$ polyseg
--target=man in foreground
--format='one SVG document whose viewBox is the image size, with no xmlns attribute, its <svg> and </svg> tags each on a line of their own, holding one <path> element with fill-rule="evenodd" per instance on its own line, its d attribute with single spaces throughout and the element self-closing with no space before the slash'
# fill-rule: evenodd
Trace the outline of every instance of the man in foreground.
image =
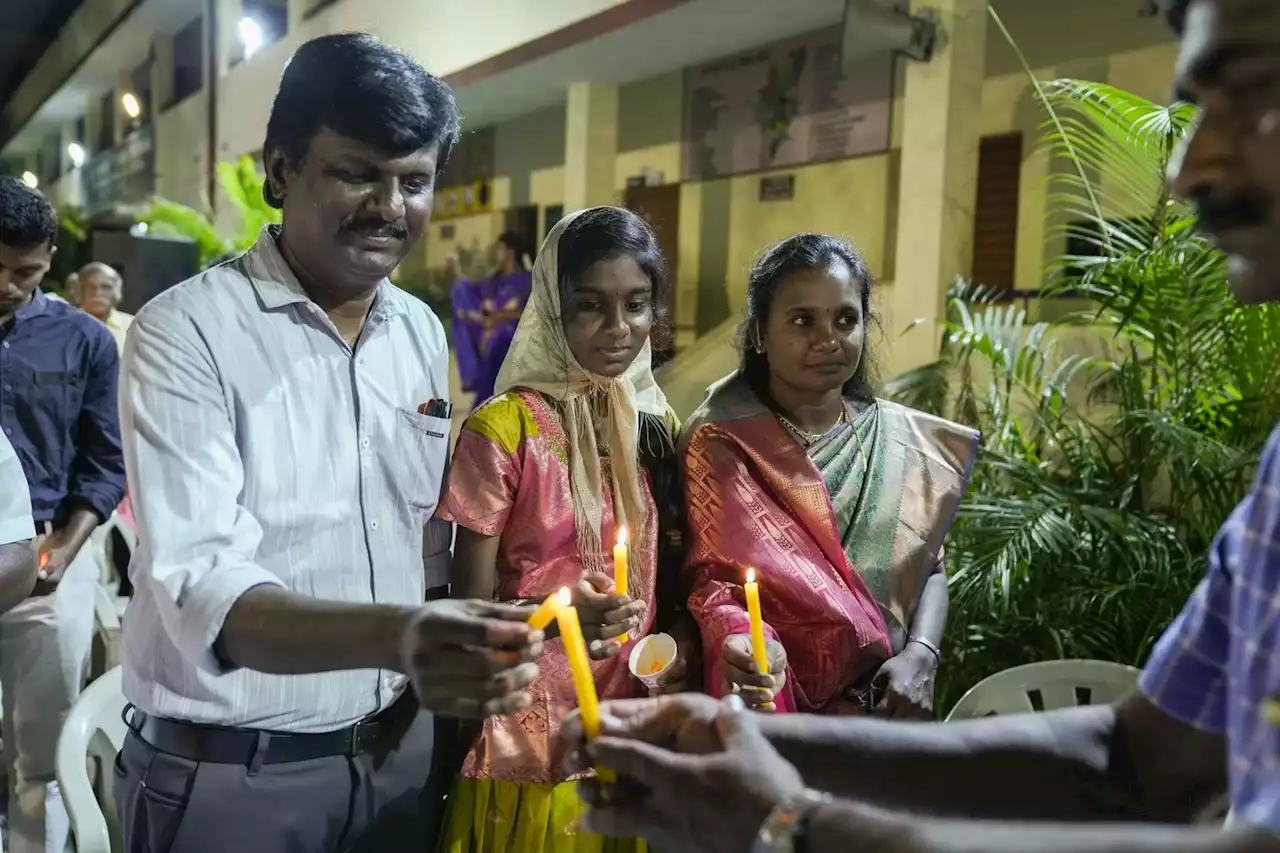
<svg viewBox="0 0 1280 853">
<path fill-rule="evenodd" d="M 117 413 L 118 354 L 107 328 L 71 305 L 46 298 L 39 285 L 50 268 L 57 231 L 55 211 L 39 192 L 14 179 L 0 178 L 0 426 L 20 461 L 29 487 L 31 516 L 39 536 L 39 574 L 33 594 L 0 617 L 0 692 L 4 696 L 3 741 L 9 773 L 10 852 L 43 851 L 62 853 L 70 829 L 55 780 L 54 758 L 61 727 L 80 690 L 92 641 L 94 589 L 99 567 L 86 543 L 94 529 L 109 516 L 123 495 L 125 480 Z"/>
<path fill-rule="evenodd" d="M 306 42 L 286 67 L 266 131 L 264 196 L 283 216 L 248 252 L 176 286 L 147 304 L 130 328 L 124 361 L 122 417 L 140 544 L 130 571 L 136 592 L 124 625 L 124 688 L 135 708 L 118 765 L 117 802 L 128 851 L 307 853 L 324 850 L 428 851 L 434 847 L 449 772 L 432 714 L 475 718 L 522 708 L 543 639 L 514 607 L 446 599 L 451 528 L 432 520 L 448 454 L 448 357 L 442 325 L 429 309 L 386 280 L 423 234 L 432 204 L 434 182 L 458 137 L 458 109 L 447 87 L 407 57 L 366 35 L 341 34 Z"/>
<path fill-rule="evenodd" d="M 747 715 L 736 701 L 722 706 L 700 696 L 610 705 L 602 739 L 580 748 L 579 766 L 596 761 L 615 770 L 623 782 L 615 789 L 587 783 L 589 829 L 618 836 L 643 835 L 664 848 L 698 851 L 794 850 L 934 853 L 1111 851 L 1115 853 L 1238 853 L 1280 850 L 1280 429 L 1269 441 L 1252 490 L 1219 532 L 1204 580 L 1153 652 L 1136 695 L 1116 705 L 958 723 L 913 725 L 872 720 Z M 1231 257 L 1233 289 L 1243 301 L 1280 300 L 1280 4 L 1270 0 L 1174 0 L 1169 17 L 1183 37 L 1177 75 L 1179 97 L 1199 103 L 1201 119 L 1171 175 L 1176 192 L 1199 207 L 1201 223 Z M 1230 829 L 1160 826 L 1191 820 L 1227 786 L 1237 821 Z"/>
<path fill-rule="evenodd" d="M 37 556 L 32 544 L 35 534 L 28 488 L 21 464 L 6 437 L 0 431 L 0 615 L 26 599 L 36 582 Z"/>
</svg>

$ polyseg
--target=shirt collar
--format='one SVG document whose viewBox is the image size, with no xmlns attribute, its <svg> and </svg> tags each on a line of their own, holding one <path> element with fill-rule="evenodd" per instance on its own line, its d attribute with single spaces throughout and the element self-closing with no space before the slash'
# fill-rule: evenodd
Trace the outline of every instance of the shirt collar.
<svg viewBox="0 0 1280 853">
<path fill-rule="evenodd" d="M 14 317 L 15 321 L 24 321 L 37 316 L 44 314 L 50 301 L 38 286 L 33 291 L 32 299 L 27 305 L 15 312 Z"/>
<path fill-rule="evenodd" d="M 261 232 L 258 239 L 245 255 L 249 277 L 262 303 L 268 310 L 277 309 L 293 304 L 314 305 L 281 251 L 278 244 L 280 225 L 266 225 Z M 389 317 L 404 313 L 405 308 L 399 295 L 385 278 L 378 286 L 370 316 L 379 315 Z"/>
</svg>

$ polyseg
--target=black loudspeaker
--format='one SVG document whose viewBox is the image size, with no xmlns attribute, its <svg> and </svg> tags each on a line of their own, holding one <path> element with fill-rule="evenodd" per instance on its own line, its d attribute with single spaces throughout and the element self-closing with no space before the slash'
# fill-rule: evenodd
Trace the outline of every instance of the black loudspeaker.
<svg viewBox="0 0 1280 853">
<path fill-rule="evenodd" d="M 123 294 L 119 309 L 127 313 L 136 313 L 148 301 L 168 288 L 194 275 L 197 271 L 197 246 L 191 241 L 159 237 L 133 236 L 128 231 L 96 230 L 92 233 L 91 248 L 92 259 L 108 264 L 117 270 L 123 278 Z"/>
</svg>

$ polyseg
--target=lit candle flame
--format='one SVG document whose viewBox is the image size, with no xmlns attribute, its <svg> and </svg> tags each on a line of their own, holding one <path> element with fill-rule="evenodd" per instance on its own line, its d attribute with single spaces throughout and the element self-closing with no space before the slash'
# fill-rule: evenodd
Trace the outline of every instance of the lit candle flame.
<svg viewBox="0 0 1280 853">
<path fill-rule="evenodd" d="M 570 589 L 566 587 L 567 588 L 562 588 L 558 594 L 558 599 L 561 606 L 566 607 L 570 606 L 572 602 L 572 595 Z"/>
<path fill-rule="evenodd" d="M 618 528 L 617 539 L 617 545 L 621 547 L 626 545 L 628 541 L 628 532 L 625 525 Z"/>
<path fill-rule="evenodd" d="M 747 572 L 746 578 L 746 582 L 751 583 L 755 582 L 755 571 L 753 568 L 749 568 Z"/>
</svg>

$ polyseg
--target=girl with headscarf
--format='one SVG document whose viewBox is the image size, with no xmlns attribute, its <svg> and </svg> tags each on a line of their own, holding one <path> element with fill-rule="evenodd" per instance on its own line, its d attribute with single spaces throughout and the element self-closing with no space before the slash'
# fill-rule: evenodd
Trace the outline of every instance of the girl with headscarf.
<svg viewBox="0 0 1280 853">
<path fill-rule="evenodd" d="M 670 562 L 662 554 L 678 546 L 679 511 L 673 440 L 679 425 L 651 371 L 652 336 L 663 326 L 663 260 L 654 235 L 640 217 L 621 208 L 598 207 L 565 217 L 549 234 L 535 263 L 533 291 L 497 380 L 496 395 L 470 415 L 459 438 L 439 515 L 459 525 L 451 581 L 453 595 L 533 603 L 565 587 L 571 587 L 591 650 L 594 679 L 601 698 L 616 699 L 643 695 L 644 686 L 629 673 L 627 657 L 636 640 L 675 621 L 660 617 L 656 602 L 679 603 L 686 597 L 678 590 L 659 592 L 679 571 L 679 554 Z M 578 853 L 634 850 L 634 839 L 605 839 L 580 832 L 576 821 L 583 808 L 557 748 L 560 721 L 576 704 L 568 662 L 553 625 L 524 709 L 505 717 L 489 717 L 470 744 L 450 805 L 441 847 L 449 853 Z M 613 591 L 610 550 L 624 524 L 630 539 L 629 597 Z M 683 657 L 663 689 L 681 687 Z M 689 631 L 684 646 L 691 655 L 698 645 Z M 625 646 L 616 638 L 629 632 Z"/>
</svg>

